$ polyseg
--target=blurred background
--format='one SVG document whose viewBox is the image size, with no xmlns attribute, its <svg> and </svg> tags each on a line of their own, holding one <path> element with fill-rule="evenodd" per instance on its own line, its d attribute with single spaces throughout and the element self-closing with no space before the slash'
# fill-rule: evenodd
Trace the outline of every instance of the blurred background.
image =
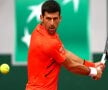
<svg viewBox="0 0 108 90">
<path fill-rule="evenodd" d="M 39 22 L 40 9 L 41 5 L 45 0 L 0 0 L 0 52 L 0 64 L 4 63 L 8 63 L 9 64 L 11 68 L 10 72 L 6 75 L 2 75 L 0 72 L 0 90 L 25 90 L 25 86 L 27 82 L 27 56 L 29 43 L 29 39 L 30 35 L 35 27 Z M 62 21 L 59 26 L 58 31 L 60 37 L 64 44 L 65 48 L 66 48 L 73 52 L 80 57 L 91 61 L 99 61 L 101 58 L 105 45 L 105 43 L 108 31 L 107 30 L 107 4 L 108 4 L 107 0 L 57 0 L 60 5 L 61 5 L 62 13 L 61 12 L 62 17 Z M 60 73 L 59 82 L 59 90 L 92 90 L 97 90 L 95 89 L 102 90 L 108 90 L 107 84 L 106 84 L 108 79 L 107 76 L 108 72 L 107 64 L 103 75 L 103 76 L 100 80 L 96 81 L 91 79 L 90 77 L 80 76 L 69 72 L 63 68 L 62 69 Z"/>
</svg>

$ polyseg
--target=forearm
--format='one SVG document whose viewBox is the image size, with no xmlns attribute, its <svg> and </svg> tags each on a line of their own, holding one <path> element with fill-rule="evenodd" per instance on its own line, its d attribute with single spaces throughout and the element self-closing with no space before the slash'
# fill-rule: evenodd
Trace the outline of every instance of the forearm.
<svg viewBox="0 0 108 90">
<path fill-rule="evenodd" d="M 76 65 L 69 67 L 68 68 L 69 71 L 74 73 L 77 74 L 82 75 L 86 75 L 86 76 L 90 74 L 90 68 L 80 64 L 76 64 Z"/>
<path fill-rule="evenodd" d="M 74 61 L 84 65 L 88 67 L 95 67 L 95 63 L 91 62 L 87 60 L 85 60 L 77 56 L 71 52 L 67 50 L 65 51 L 67 52 L 69 57 L 72 57 Z"/>
<path fill-rule="evenodd" d="M 84 63 L 84 60 L 77 56 L 71 52 L 67 50 L 66 51 L 68 59 L 71 59 L 76 62 L 82 64 Z"/>
<path fill-rule="evenodd" d="M 84 75 L 89 75 L 90 71 L 90 70 L 87 66 L 83 65 L 83 60 L 71 53 L 72 52 L 67 51 L 66 54 L 66 59 L 64 63 L 63 64 L 68 70 L 74 73 Z"/>
</svg>

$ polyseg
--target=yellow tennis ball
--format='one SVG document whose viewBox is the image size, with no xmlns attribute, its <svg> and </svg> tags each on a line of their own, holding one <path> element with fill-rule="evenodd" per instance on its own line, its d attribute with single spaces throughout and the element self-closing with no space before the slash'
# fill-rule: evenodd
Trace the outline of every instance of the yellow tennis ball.
<svg viewBox="0 0 108 90">
<path fill-rule="evenodd" d="M 7 74 L 9 72 L 10 68 L 8 64 L 2 64 L 0 67 L 0 72 L 3 74 Z"/>
</svg>

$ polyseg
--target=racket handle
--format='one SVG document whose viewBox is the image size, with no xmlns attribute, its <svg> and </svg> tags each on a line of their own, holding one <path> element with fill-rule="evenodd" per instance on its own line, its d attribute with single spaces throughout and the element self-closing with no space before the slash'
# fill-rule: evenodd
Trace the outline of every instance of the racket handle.
<svg viewBox="0 0 108 90">
<path fill-rule="evenodd" d="M 103 54 L 100 62 L 104 64 L 105 64 L 106 60 L 105 61 L 106 54 L 104 52 Z M 99 67 L 96 68 L 99 70 L 101 70 L 101 68 Z"/>
<path fill-rule="evenodd" d="M 101 63 L 105 64 L 106 60 L 105 59 L 106 55 L 107 54 L 103 53 L 101 61 Z"/>
</svg>

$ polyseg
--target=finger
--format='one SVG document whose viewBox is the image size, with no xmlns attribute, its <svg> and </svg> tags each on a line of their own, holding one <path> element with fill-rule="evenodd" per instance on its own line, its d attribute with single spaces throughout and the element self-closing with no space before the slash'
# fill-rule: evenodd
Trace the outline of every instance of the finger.
<svg viewBox="0 0 108 90">
<path fill-rule="evenodd" d="M 103 71 L 104 71 L 105 66 L 101 65 L 102 66 L 98 66 L 97 69 Z"/>
<path fill-rule="evenodd" d="M 94 80 L 99 80 L 100 78 L 96 76 L 91 78 Z"/>
</svg>

